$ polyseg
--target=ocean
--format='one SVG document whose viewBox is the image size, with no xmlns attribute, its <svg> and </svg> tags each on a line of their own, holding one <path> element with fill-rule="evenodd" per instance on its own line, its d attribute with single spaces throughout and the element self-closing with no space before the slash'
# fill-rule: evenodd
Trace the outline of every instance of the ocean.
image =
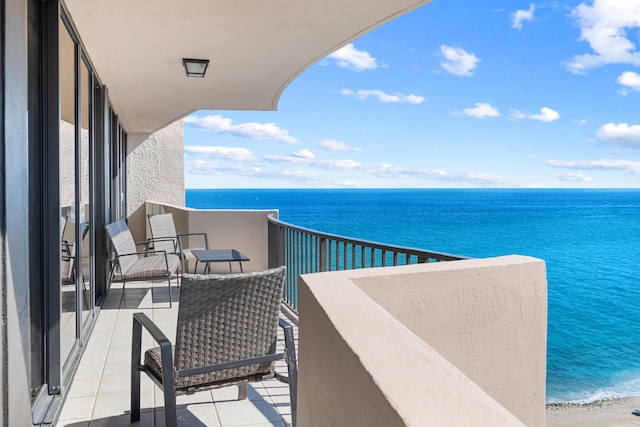
<svg viewBox="0 0 640 427">
<path fill-rule="evenodd" d="M 421 189 L 264 189 L 243 190 L 186 190 L 186 203 L 188 207 L 206 209 L 278 209 L 282 221 L 316 230 L 369 240 L 473 257 L 485 257 L 515 254 L 528 255 L 546 260 L 548 284 L 548 330 L 547 401 L 585 403 L 603 399 L 640 395 L 640 190 L 498 189 L 445 190 Z"/>
</svg>

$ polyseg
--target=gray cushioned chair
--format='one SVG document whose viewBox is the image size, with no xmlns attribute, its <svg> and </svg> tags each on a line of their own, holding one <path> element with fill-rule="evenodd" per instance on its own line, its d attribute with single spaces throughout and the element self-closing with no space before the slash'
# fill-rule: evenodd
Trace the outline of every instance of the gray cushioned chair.
<svg viewBox="0 0 640 427">
<path fill-rule="evenodd" d="M 126 281 L 145 280 L 157 278 L 166 278 L 169 286 L 169 302 L 171 307 L 172 303 L 171 296 L 171 276 L 175 274 L 180 264 L 180 260 L 178 256 L 174 254 L 169 254 L 165 251 L 159 250 L 153 250 L 137 251 L 136 244 L 126 223 L 123 219 L 114 223 L 105 226 L 106 231 L 113 245 L 116 255 L 111 271 L 109 281 L 109 286 L 117 269 L 120 271 L 120 276 L 123 282 L 123 289 Z"/>
<path fill-rule="evenodd" d="M 140 420 L 140 372 L 145 372 L 164 393 L 166 426 L 177 426 L 176 396 L 236 384 L 240 386 L 239 399 L 246 399 L 246 382 L 259 381 L 273 377 L 289 384 L 293 425 L 296 421 L 297 365 L 292 325 L 279 317 L 286 267 L 280 267 L 260 272 L 218 275 L 184 275 L 181 286 L 175 345 L 173 349 L 171 343 L 153 322 L 143 313 L 134 313 L 133 321 L 131 379 L 131 422 Z M 160 346 L 146 351 L 141 364 L 141 340 L 143 326 Z M 278 325 L 284 329 L 285 352 L 276 352 L 277 331 Z M 286 359 L 288 370 L 288 377 L 275 372 L 274 361 Z"/>
<path fill-rule="evenodd" d="M 185 268 L 188 261 L 195 258 L 191 251 L 194 249 L 209 249 L 208 238 L 207 233 L 195 233 L 177 234 L 172 213 L 166 213 L 164 214 L 149 214 L 148 219 L 153 240 L 158 240 L 154 245 L 154 249 L 167 251 L 167 253 L 174 253 L 180 256 L 182 274 L 186 272 Z M 205 247 L 197 247 L 187 248 L 185 237 L 191 238 L 193 236 L 201 236 Z"/>
</svg>

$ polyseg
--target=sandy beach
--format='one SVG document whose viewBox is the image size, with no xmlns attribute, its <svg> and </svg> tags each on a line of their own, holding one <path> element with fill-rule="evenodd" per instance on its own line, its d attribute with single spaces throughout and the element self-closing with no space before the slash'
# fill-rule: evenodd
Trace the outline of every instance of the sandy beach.
<svg viewBox="0 0 640 427">
<path fill-rule="evenodd" d="M 582 405 L 578 404 L 548 404 L 546 409 L 547 415 L 547 427 L 570 427 L 581 426 L 579 427 L 631 426 L 640 425 L 640 396 L 628 398 L 600 401 Z"/>
</svg>

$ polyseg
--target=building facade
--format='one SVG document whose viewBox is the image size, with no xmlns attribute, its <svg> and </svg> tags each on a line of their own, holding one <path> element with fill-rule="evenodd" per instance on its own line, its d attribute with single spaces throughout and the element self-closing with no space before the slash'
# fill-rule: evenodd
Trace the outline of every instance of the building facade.
<svg viewBox="0 0 640 427">
<path fill-rule="evenodd" d="M 0 424 L 13 426 L 48 425 L 55 421 L 106 293 L 110 266 L 110 250 L 103 225 L 126 217 L 137 239 L 144 238 L 144 202 L 149 199 L 175 205 L 184 205 L 182 117 L 198 109 L 274 110 L 284 88 L 309 66 L 363 34 L 422 5 L 429 0 L 329 0 L 322 2 L 283 0 L 278 3 L 194 0 L 186 1 L 130 2 L 123 0 L 0 0 L 0 50 L 2 119 L 0 161 L 0 316 Z M 182 58 L 210 58 L 212 63 L 206 79 L 189 79 L 182 68 Z"/>
<path fill-rule="evenodd" d="M 2 210 L 0 216 L 2 227 L 2 338 L 2 374 L 1 425 L 50 425 L 60 408 L 107 291 L 109 267 L 109 244 L 103 231 L 104 224 L 132 216 L 136 222 L 144 221 L 140 214 L 145 199 L 150 198 L 180 205 L 185 204 L 182 153 L 183 141 L 181 120 L 154 132 L 127 132 L 110 98 L 108 88 L 100 78 L 64 5 L 57 1 L 3 1 L 2 34 L 3 91 Z M 162 167 L 162 173 L 145 175 L 141 186 L 141 171 L 148 171 L 150 158 Z M 128 177 L 133 179 L 133 197 L 128 196 Z"/>
</svg>

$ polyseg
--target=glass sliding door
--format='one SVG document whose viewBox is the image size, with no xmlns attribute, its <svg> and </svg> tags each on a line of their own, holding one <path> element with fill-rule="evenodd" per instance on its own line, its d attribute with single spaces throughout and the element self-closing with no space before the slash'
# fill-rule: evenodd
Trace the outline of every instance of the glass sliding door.
<svg viewBox="0 0 640 427">
<path fill-rule="evenodd" d="M 61 18 L 59 24 L 59 80 L 60 102 L 60 134 L 59 138 L 60 150 L 59 154 L 60 170 L 60 227 L 61 241 L 60 280 L 61 304 L 60 327 L 60 340 L 61 362 L 65 364 L 77 339 L 77 292 L 76 288 L 78 240 L 78 233 L 82 220 L 79 207 L 76 203 L 77 198 L 78 176 L 77 164 L 80 157 L 76 142 L 77 106 L 76 78 L 77 46 Z"/>
<path fill-rule="evenodd" d="M 126 132 L 123 130 L 116 114 L 112 110 L 111 119 L 111 153 L 112 158 L 111 167 L 111 207 L 113 216 L 112 219 L 114 221 L 126 218 Z"/>
<path fill-rule="evenodd" d="M 66 373 L 70 355 L 77 354 L 73 349 L 84 345 L 88 337 L 82 335 L 84 327 L 91 318 L 95 304 L 95 268 L 94 245 L 96 228 L 91 219 L 93 214 L 92 203 L 93 198 L 94 148 L 95 137 L 94 132 L 94 89 L 95 79 L 87 60 L 62 11 L 59 22 L 59 74 L 60 108 L 59 150 L 61 255 L 60 291 L 61 295 L 60 322 L 61 359 Z"/>
<path fill-rule="evenodd" d="M 80 231 L 82 237 L 80 243 L 80 258 L 76 291 L 82 297 L 78 298 L 80 310 L 82 314 L 82 325 L 86 322 L 92 308 L 92 289 L 94 281 L 93 261 L 93 238 L 90 230 L 94 230 L 90 220 L 92 212 L 92 198 L 91 183 L 93 156 L 92 142 L 93 138 L 92 110 L 93 104 L 93 79 L 84 58 L 80 62 L 81 117 L 80 136 L 80 187 L 79 202 L 81 222 Z"/>
<path fill-rule="evenodd" d="M 108 102 L 106 88 L 101 85 L 61 3 L 54 1 L 28 0 L 29 23 L 28 34 L 29 54 L 28 58 L 29 188 L 29 287 L 31 310 L 31 343 L 30 372 L 33 424 L 53 424 L 55 401 L 64 398 L 99 308 L 95 304 L 106 295 L 108 254 L 103 233 L 105 218 L 110 216 L 109 195 L 111 180 L 105 178 L 105 171 L 112 160 L 109 150 L 112 144 L 111 119 L 104 111 Z M 113 163 L 120 164 L 119 156 Z"/>
</svg>

